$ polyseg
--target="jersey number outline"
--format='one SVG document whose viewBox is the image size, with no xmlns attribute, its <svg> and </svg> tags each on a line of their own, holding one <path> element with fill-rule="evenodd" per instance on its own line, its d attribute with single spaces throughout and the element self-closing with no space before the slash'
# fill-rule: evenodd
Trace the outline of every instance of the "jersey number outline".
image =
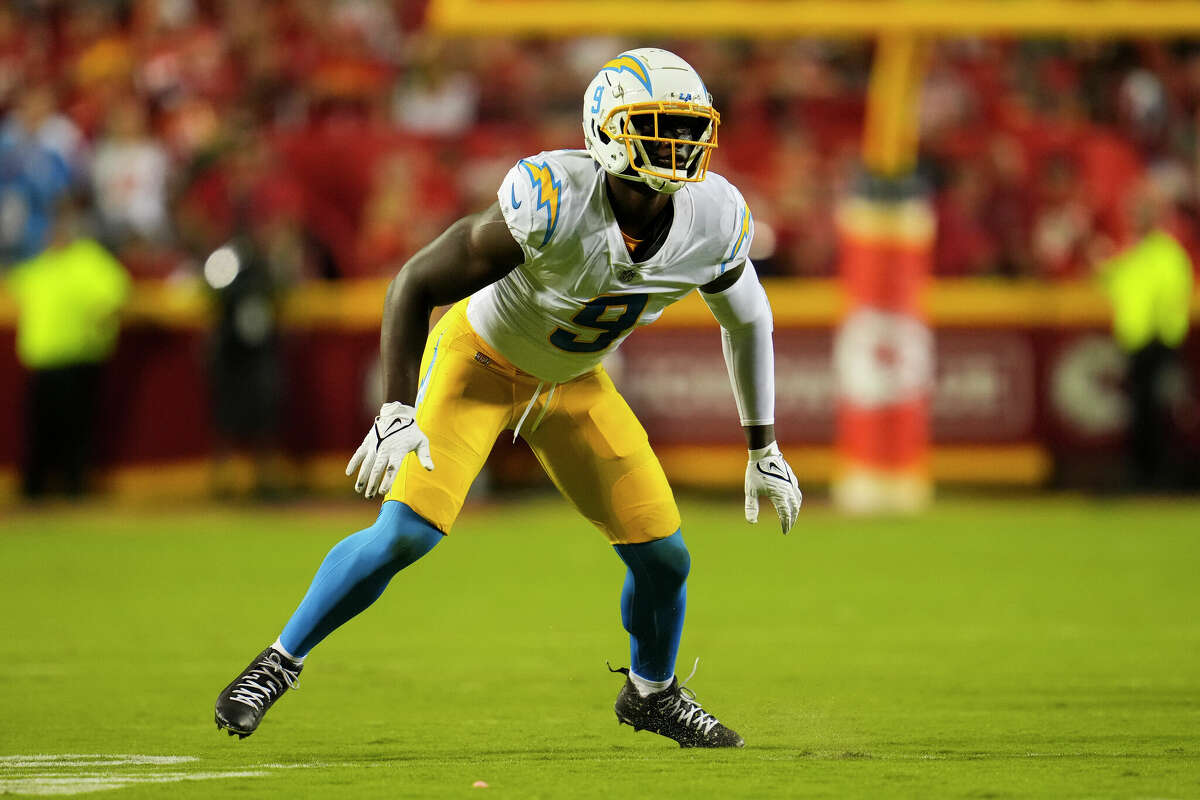
<svg viewBox="0 0 1200 800">
<path fill-rule="evenodd" d="M 578 353 L 590 353 L 602 351 L 636 324 L 648 301 L 648 294 L 627 294 L 623 295 L 603 295 L 588 301 L 571 319 L 573 323 L 599 332 L 593 340 L 580 340 L 580 335 L 558 326 L 549 337 L 550 343 L 564 351 Z M 612 313 L 619 308 L 624 309 L 614 317 Z"/>
</svg>

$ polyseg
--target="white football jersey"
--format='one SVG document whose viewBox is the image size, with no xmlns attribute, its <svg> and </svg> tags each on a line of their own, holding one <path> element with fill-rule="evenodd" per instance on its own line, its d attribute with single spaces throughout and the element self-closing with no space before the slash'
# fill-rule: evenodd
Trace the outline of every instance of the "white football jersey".
<svg viewBox="0 0 1200 800">
<path fill-rule="evenodd" d="M 500 208 L 512 234 L 525 253 L 525 261 L 504 278 L 471 295 L 467 312 L 471 325 L 484 340 L 518 368 L 542 380 L 561 383 L 591 370 L 636 327 L 654 322 L 668 306 L 745 261 L 753 235 L 753 221 L 742 195 L 725 179 L 711 171 L 703 182 L 686 184 L 672 196 L 674 218 L 665 240 L 653 257 L 635 263 L 626 246 L 606 196 L 603 172 L 585 150 L 560 150 L 523 159 L 509 171 L 498 192 Z"/>
</svg>

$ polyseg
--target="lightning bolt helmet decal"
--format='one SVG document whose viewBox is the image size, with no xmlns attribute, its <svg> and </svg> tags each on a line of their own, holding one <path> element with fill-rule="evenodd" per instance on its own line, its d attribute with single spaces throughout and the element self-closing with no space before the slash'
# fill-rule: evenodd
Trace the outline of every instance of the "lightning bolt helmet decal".
<svg viewBox="0 0 1200 800">
<path fill-rule="evenodd" d="M 600 71 L 630 72 L 642 84 L 648 93 L 653 94 L 649 72 L 645 64 L 635 56 L 627 53 L 620 55 L 604 64 Z"/>
</svg>

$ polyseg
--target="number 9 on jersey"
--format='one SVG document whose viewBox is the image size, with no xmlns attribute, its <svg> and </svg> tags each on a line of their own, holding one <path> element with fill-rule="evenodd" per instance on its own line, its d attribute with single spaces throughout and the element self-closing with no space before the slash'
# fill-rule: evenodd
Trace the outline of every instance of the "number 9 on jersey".
<svg viewBox="0 0 1200 800">
<path fill-rule="evenodd" d="M 635 325 L 647 303 L 648 294 L 628 294 L 624 295 L 604 295 L 591 299 L 571 318 L 573 323 L 599 332 L 592 338 L 583 338 L 578 334 L 560 327 L 556 328 L 549 337 L 550 343 L 564 351 L 582 353 L 596 352 L 606 348 Z"/>
</svg>

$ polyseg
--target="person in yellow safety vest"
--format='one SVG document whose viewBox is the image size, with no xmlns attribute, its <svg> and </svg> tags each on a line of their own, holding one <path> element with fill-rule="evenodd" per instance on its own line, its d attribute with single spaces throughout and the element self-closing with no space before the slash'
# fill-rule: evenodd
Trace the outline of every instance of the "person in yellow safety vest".
<svg viewBox="0 0 1200 800">
<path fill-rule="evenodd" d="M 50 244 L 43 252 L 13 267 L 4 280 L 18 305 L 17 350 L 19 360 L 29 372 L 26 417 L 26 448 L 23 469 L 23 492 L 31 500 L 47 494 L 55 473 L 60 473 L 62 490 L 73 497 L 84 493 L 95 428 L 100 420 L 96 412 L 102 364 L 108 360 L 116 347 L 119 325 L 119 311 L 129 294 L 130 278 L 124 267 L 95 240 L 80 232 L 78 210 L 68 201 L 59 210 Z"/>
<path fill-rule="evenodd" d="M 1127 446 L 1131 476 L 1138 489 L 1164 488 L 1171 478 L 1168 474 L 1171 428 L 1165 385 L 1176 366 L 1178 349 L 1187 337 L 1193 288 L 1193 268 L 1187 252 L 1161 224 L 1165 216 L 1165 204 L 1149 190 L 1142 190 L 1135 199 L 1135 224 L 1141 239 L 1100 267 L 1113 307 L 1113 333 L 1118 344 L 1128 355 L 1126 384 L 1130 405 Z"/>
</svg>

